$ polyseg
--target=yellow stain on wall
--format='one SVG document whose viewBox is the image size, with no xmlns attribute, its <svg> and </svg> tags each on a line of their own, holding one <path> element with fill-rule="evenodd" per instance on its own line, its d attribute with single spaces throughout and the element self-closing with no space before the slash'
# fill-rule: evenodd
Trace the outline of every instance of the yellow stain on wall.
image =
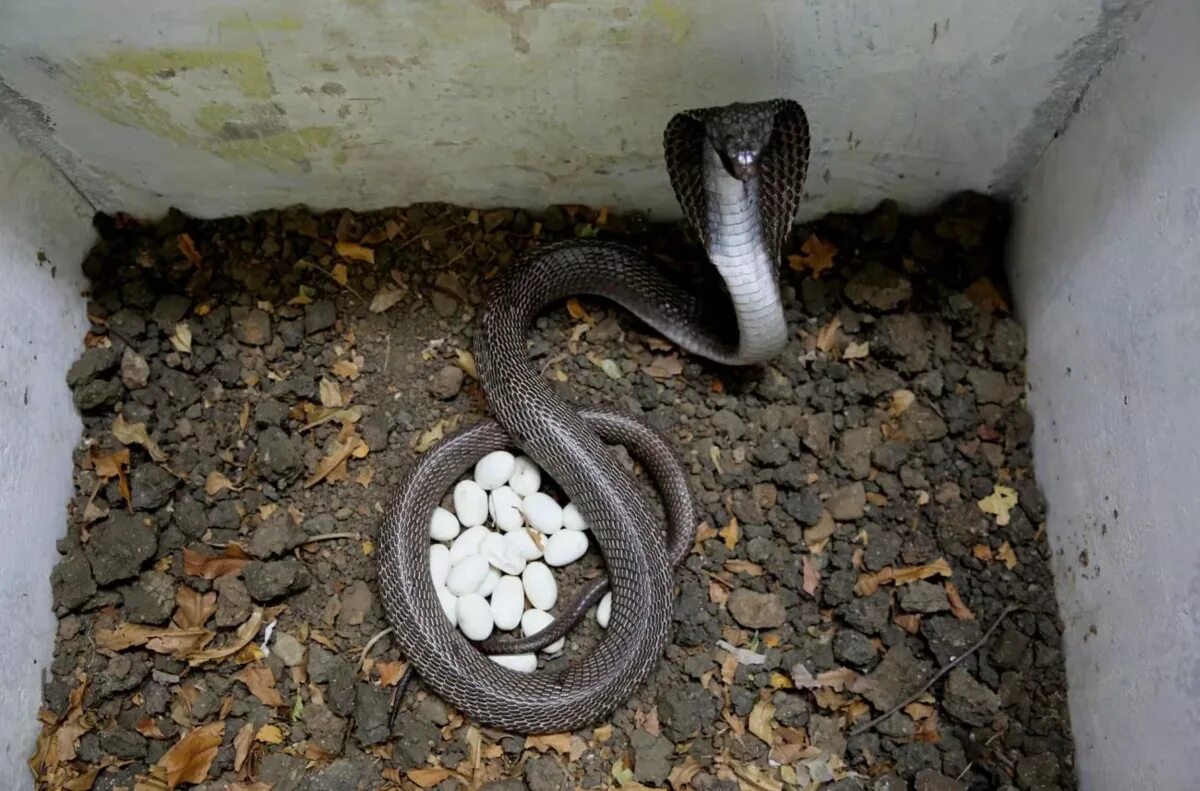
<svg viewBox="0 0 1200 791">
<path fill-rule="evenodd" d="M 674 4 L 665 0 L 651 0 L 642 12 L 644 16 L 660 24 L 665 28 L 669 38 L 676 44 L 680 43 L 686 39 L 690 33 L 693 26 L 693 21 L 683 6 Z"/>
<path fill-rule="evenodd" d="M 294 32 L 303 28 L 303 21 L 297 18 L 285 15 L 273 18 L 257 19 L 245 14 L 234 14 L 223 17 L 219 22 L 220 28 L 227 30 L 256 33 L 261 32 Z"/>
</svg>

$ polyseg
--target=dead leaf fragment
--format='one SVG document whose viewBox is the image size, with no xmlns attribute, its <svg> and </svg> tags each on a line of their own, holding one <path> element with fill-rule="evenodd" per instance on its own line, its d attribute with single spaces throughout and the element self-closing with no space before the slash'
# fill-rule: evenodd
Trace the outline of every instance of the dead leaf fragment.
<svg viewBox="0 0 1200 791">
<path fill-rule="evenodd" d="M 234 770 L 240 772 L 252 746 L 254 741 L 254 727 L 253 723 L 247 722 L 237 733 L 234 740 L 235 753 L 234 762 Z"/>
<path fill-rule="evenodd" d="M 234 640 L 222 647 L 198 652 L 193 654 L 187 658 L 188 664 L 193 667 L 209 661 L 220 660 L 232 656 L 242 650 L 257 634 L 262 623 L 264 613 L 262 608 L 255 607 L 250 617 L 236 632 Z"/>
<path fill-rule="evenodd" d="M 369 310 L 374 313 L 381 313 L 386 311 L 396 305 L 403 299 L 404 291 L 389 284 L 384 284 L 374 295 L 369 305 Z"/>
<path fill-rule="evenodd" d="M 748 730 L 770 747 L 773 743 L 775 737 L 774 730 L 774 721 L 775 707 L 769 700 L 765 699 L 757 702 L 750 712 L 748 724 Z"/>
<path fill-rule="evenodd" d="M 319 393 L 321 404 L 326 407 L 335 409 L 343 407 L 346 405 L 339 387 L 336 382 L 332 381 L 326 377 L 322 377 L 319 384 Z"/>
<path fill-rule="evenodd" d="M 684 368 L 683 363 L 677 354 L 655 356 L 652 362 L 644 368 L 644 371 L 651 376 L 657 378 L 669 378 L 677 376 L 682 373 Z"/>
<path fill-rule="evenodd" d="M 938 558 L 937 560 L 920 566 L 902 567 L 893 571 L 891 581 L 898 585 L 909 583 L 935 576 L 952 576 L 952 570 L 945 558 Z"/>
<path fill-rule="evenodd" d="M 866 358 L 869 354 L 870 342 L 850 342 L 843 352 L 842 359 L 850 360 L 853 359 L 861 359 Z"/>
<path fill-rule="evenodd" d="M 479 377 L 474 356 L 470 351 L 461 349 L 456 349 L 457 363 L 460 368 L 469 376 L 477 380 Z"/>
<path fill-rule="evenodd" d="M 807 270 L 811 272 L 814 279 L 819 279 L 821 274 L 833 267 L 838 248 L 830 243 L 824 242 L 814 234 L 808 237 L 801 247 L 801 255 L 789 255 L 787 259 L 790 268 L 799 272 Z"/>
<path fill-rule="evenodd" d="M 186 547 L 183 552 L 184 572 L 190 576 L 196 576 L 211 580 L 237 573 L 251 560 L 237 544 L 229 544 L 222 556 L 212 557 Z"/>
<path fill-rule="evenodd" d="M 1010 570 L 1016 567 L 1018 561 L 1015 553 L 1008 542 L 1006 541 L 997 549 L 996 554 L 1005 564 Z"/>
<path fill-rule="evenodd" d="M 192 334 L 188 325 L 186 322 L 181 322 L 176 325 L 172 334 L 169 339 L 173 347 L 177 352 L 184 353 L 190 353 L 192 344 Z"/>
<path fill-rule="evenodd" d="M 683 791 L 688 788 L 693 780 L 703 767 L 693 755 L 688 755 L 684 762 L 673 767 L 667 779 L 668 784 L 676 791 Z"/>
<path fill-rule="evenodd" d="M 433 788 L 443 782 L 454 774 L 452 770 L 442 767 L 428 767 L 410 770 L 405 773 L 408 780 L 423 789 Z"/>
<path fill-rule="evenodd" d="M 144 423 L 135 423 L 131 424 L 126 422 L 123 414 L 119 414 L 112 425 L 112 433 L 123 445 L 137 444 L 145 448 L 155 462 L 164 462 L 167 457 L 150 437 Z"/>
<path fill-rule="evenodd" d="M 374 264 L 375 260 L 374 250 L 355 243 L 343 241 L 338 241 L 335 246 L 335 250 L 338 255 L 349 260 L 358 261 Z"/>
<path fill-rule="evenodd" d="M 816 341 L 816 345 L 819 350 L 826 354 L 830 354 L 835 347 L 839 330 L 841 326 L 841 321 L 839 317 L 835 316 L 831 321 L 819 330 Z"/>
<path fill-rule="evenodd" d="M 911 406 L 915 399 L 915 395 L 911 390 L 903 389 L 897 389 L 891 393 L 891 399 L 888 410 L 888 414 L 894 418 L 898 417 L 902 414 Z"/>
<path fill-rule="evenodd" d="M 957 618 L 961 620 L 975 620 L 975 615 L 967 606 L 961 597 L 956 587 L 952 582 L 946 581 L 944 587 L 950 605 L 951 613 Z"/>
<path fill-rule="evenodd" d="M 546 734 L 527 736 L 524 748 L 536 750 L 542 753 L 553 750 L 563 755 L 569 755 L 571 751 L 571 735 L 568 731 L 560 733 Z"/>
<path fill-rule="evenodd" d="M 238 489 L 229 478 L 219 471 L 214 470 L 207 476 L 205 484 L 205 491 L 210 497 L 214 496 L 220 492 L 227 489 L 236 491 Z"/>
<path fill-rule="evenodd" d="M 180 629 L 188 629 L 201 628 L 217 609 L 217 595 L 215 591 L 202 594 L 185 585 L 180 585 L 176 591 L 176 600 L 177 608 L 172 620 Z"/>
<path fill-rule="evenodd" d="M 285 705 L 283 698 L 275 687 L 275 679 L 270 669 L 264 665 L 256 664 L 247 666 L 233 676 L 243 683 L 255 697 L 259 699 L 264 705 L 277 707 Z"/>
<path fill-rule="evenodd" d="M 178 236 L 177 241 L 179 250 L 185 257 L 190 265 L 196 267 L 202 263 L 202 258 L 198 251 L 192 238 L 189 234 L 183 233 Z"/>
<path fill-rule="evenodd" d="M 802 585 L 804 592 L 810 596 L 815 598 L 815 593 L 819 583 L 819 575 L 812 561 L 811 555 L 805 554 L 802 559 L 803 579 Z"/>
<path fill-rule="evenodd" d="M 166 789 L 170 791 L 182 783 L 198 784 L 205 781 L 212 763 L 216 756 L 225 731 L 225 722 L 221 721 L 199 727 L 191 731 L 162 756 L 157 765 L 166 770 Z"/>
<path fill-rule="evenodd" d="M 255 737 L 256 741 L 268 744 L 281 744 L 284 738 L 283 733 L 279 726 L 272 724 L 265 724 L 256 732 Z"/>
<path fill-rule="evenodd" d="M 719 531 L 719 535 L 723 538 L 725 546 L 729 550 L 734 550 L 739 540 L 740 534 L 740 526 L 736 517 L 731 517 L 729 523 Z"/>
<path fill-rule="evenodd" d="M 1009 306 L 992 281 L 986 277 L 981 277 L 972 283 L 964 292 L 967 297 L 985 313 L 1002 312 L 1009 313 Z"/>
<path fill-rule="evenodd" d="M 1018 494 L 1014 489 L 1000 484 L 995 484 L 991 494 L 976 503 L 982 512 L 996 516 L 996 525 L 1005 526 L 1009 524 L 1011 510 L 1018 504 Z"/>
</svg>

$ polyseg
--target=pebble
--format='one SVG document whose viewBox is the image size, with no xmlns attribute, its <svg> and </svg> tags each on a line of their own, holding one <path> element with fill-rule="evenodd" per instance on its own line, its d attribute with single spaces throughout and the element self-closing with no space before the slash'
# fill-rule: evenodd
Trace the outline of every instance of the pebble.
<svg viewBox="0 0 1200 791">
<path fill-rule="evenodd" d="M 495 628 L 505 631 L 514 629 L 520 624 L 525 602 L 525 589 L 522 578 L 510 575 L 503 575 L 491 595 L 490 602 Z"/>
<path fill-rule="evenodd" d="M 472 527 L 483 525 L 488 516 L 488 499 L 485 491 L 473 480 L 464 480 L 456 484 L 453 493 L 453 499 L 455 512 L 459 521 L 463 526 Z"/>
<path fill-rule="evenodd" d="M 611 617 L 612 593 L 608 592 L 602 598 L 597 606 L 596 615 L 597 624 L 602 628 L 607 628 Z"/>
<path fill-rule="evenodd" d="M 483 490 L 491 491 L 507 483 L 513 475 L 515 468 L 515 457 L 507 451 L 495 451 L 486 455 L 476 463 L 474 470 L 474 480 Z"/>
<path fill-rule="evenodd" d="M 461 526 L 456 516 L 448 510 L 439 506 L 433 512 L 430 524 L 430 537 L 437 541 L 449 541 L 458 536 L 461 530 Z"/>
<path fill-rule="evenodd" d="M 435 374 L 430 385 L 431 392 L 438 398 L 444 400 L 451 400 L 456 397 L 461 390 L 464 382 L 464 371 L 456 365 L 446 365 Z"/>
<path fill-rule="evenodd" d="M 478 554 L 482 543 L 492 532 L 482 525 L 477 525 L 462 532 L 450 546 L 450 556 L 451 563 L 455 563 L 465 557 L 471 555 Z"/>
<path fill-rule="evenodd" d="M 494 523 L 501 531 L 510 532 L 521 528 L 524 524 L 521 498 L 510 486 L 502 485 L 494 489 L 489 496 L 489 512 Z"/>
<path fill-rule="evenodd" d="M 520 496 L 528 496 L 538 492 L 541 485 L 541 471 L 527 456 L 515 457 L 513 472 L 507 484 Z"/>
<path fill-rule="evenodd" d="M 728 610 L 735 620 L 744 627 L 755 629 L 769 629 L 781 627 L 786 619 L 786 609 L 779 595 L 771 593 L 762 593 L 740 588 L 733 591 L 728 602 Z"/>
<path fill-rule="evenodd" d="M 430 547 L 430 567 L 432 580 L 435 587 L 440 587 L 444 586 L 451 566 L 450 549 L 444 545 L 440 544 L 435 544 Z"/>
<path fill-rule="evenodd" d="M 486 599 L 478 593 L 468 593 L 457 600 L 456 608 L 457 624 L 465 636 L 474 641 L 483 640 L 490 636 L 494 627 L 491 609 Z"/>
<path fill-rule="evenodd" d="M 586 530 L 586 524 L 577 506 L 573 503 L 568 503 L 563 509 L 563 527 L 567 529 L 579 531 Z"/>
<path fill-rule="evenodd" d="M 539 560 L 543 555 L 544 539 L 533 531 L 526 529 L 521 529 L 505 535 L 506 542 L 516 549 L 517 553 L 527 561 Z"/>
<path fill-rule="evenodd" d="M 525 594 L 531 604 L 538 609 L 548 611 L 553 608 L 557 601 L 558 591 L 555 577 L 548 567 L 542 562 L 531 562 L 526 567 L 521 576 Z"/>
<path fill-rule="evenodd" d="M 554 620 L 554 616 L 545 611 L 537 609 L 531 609 L 525 611 L 521 618 L 522 633 L 526 636 L 532 636 L 549 626 Z M 552 655 L 561 652 L 565 644 L 565 637 L 545 647 L 542 652 Z"/>
<path fill-rule="evenodd" d="M 522 510 L 529 525 L 545 535 L 551 535 L 557 533 L 563 526 L 563 508 L 552 498 L 543 492 L 534 492 L 523 499 Z"/>
<path fill-rule="evenodd" d="M 547 540 L 544 551 L 545 562 L 551 566 L 559 567 L 567 565 L 579 559 L 586 553 L 588 546 L 588 539 L 584 532 L 569 530 L 556 533 Z"/>
<path fill-rule="evenodd" d="M 435 590 L 444 613 L 452 625 L 457 625 L 457 604 L 458 598 L 451 593 L 444 587 L 437 587 Z"/>
<path fill-rule="evenodd" d="M 458 596 L 463 596 L 478 591 L 488 574 L 490 567 L 488 561 L 481 555 L 474 554 L 461 559 L 452 566 L 446 579 L 446 588 L 452 593 Z"/>
<path fill-rule="evenodd" d="M 531 673 L 537 670 L 537 658 L 535 654 L 529 653 L 527 654 L 499 655 L 495 655 L 488 657 L 494 662 L 515 671 L 525 673 Z"/>
</svg>

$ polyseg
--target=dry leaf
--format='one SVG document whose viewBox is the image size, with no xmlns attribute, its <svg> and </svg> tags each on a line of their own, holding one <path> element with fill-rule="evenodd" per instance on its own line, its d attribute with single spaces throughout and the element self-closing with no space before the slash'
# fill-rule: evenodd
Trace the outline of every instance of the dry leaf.
<svg viewBox="0 0 1200 791">
<path fill-rule="evenodd" d="M 730 594 L 729 589 L 714 579 L 710 579 L 709 584 L 709 597 L 711 602 L 719 607 L 723 607 L 727 604 Z"/>
<path fill-rule="evenodd" d="M 997 549 L 996 554 L 1005 564 L 1010 570 L 1016 567 L 1018 561 L 1015 553 L 1007 541 Z"/>
<path fill-rule="evenodd" d="M 457 424 L 458 416 L 451 417 L 453 418 L 440 420 L 432 427 L 421 434 L 413 446 L 414 450 L 419 453 L 427 451 L 443 438 L 446 430 L 451 429 Z"/>
<path fill-rule="evenodd" d="M 114 629 L 97 628 L 95 638 L 98 646 L 111 651 L 122 651 L 134 646 L 143 646 L 157 653 L 168 654 L 181 657 L 202 649 L 214 638 L 214 633 L 202 628 L 183 629 L 151 627 L 128 623 L 120 623 Z"/>
<path fill-rule="evenodd" d="M 245 761 L 253 744 L 254 738 L 254 724 L 247 722 L 238 732 L 234 739 L 235 754 L 234 761 L 234 770 L 240 772 Z"/>
<path fill-rule="evenodd" d="M 417 769 L 409 770 L 405 773 L 408 780 L 423 789 L 433 788 L 455 774 L 452 770 L 442 767 L 427 767 Z"/>
<path fill-rule="evenodd" d="M 217 609 L 217 592 L 210 592 L 202 594 L 185 585 L 180 585 L 176 591 L 176 599 L 177 608 L 172 620 L 180 629 L 188 629 L 201 628 Z"/>
<path fill-rule="evenodd" d="M 801 245 L 801 255 L 791 255 L 787 257 L 789 267 L 798 272 L 810 271 L 814 279 L 819 279 L 822 273 L 832 268 L 838 248 L 830 243 L 824 242 L 813 234 Z"/>
<path fill-rule="evenodd" d="M 838 333 L 841 326 L 841 319 L 836 316 L 818 332 L 816 343 L 817 349 L 826 354 L 830 354 L 835 347 Z"/>
<path fill-rule="evenodd" d="M 137 444 L 145 448 L 155 462 L 164 462 L 167 457 L 150 437 L 144 423 L 127 423 L 122 414 L 118 414 L 112 426 L 112 434 L 124 445 Z"/>
<path fill-rule="evenodd" d="M 648 348 L 654 351 L 669 351 L 674 348 L 670 342 L 657 336 L 647 336 L 645 340 Z"/>
<path fill-rule="evenodd" d="M 214 470 L 206 477 L 205 489 L 206 493 L 211 497 L 226 489 L 237 491 L 237 488 L 223 473 Z"/>
<path fill-rule="evenodd" d="M 172 334 L 169 339 L 171 344 L 176 351 L 182 353 L 191 353 L 192 334 L 188 325 L 186 322 L 181 322 L 176 325 Z"/>
<path fill-rule="evenodd" d="M 375 668 L 377 670 L 381 686 L 386 687 L 391 687 L 396 685 L 403 676 L 407 668 L 407 663 L 398 661 L 380 661 L 376 663 Z"/>
<path fill-rule="evenodd" d="M 678 764 L 672 768 L 667 780 L 668 784 L 676 791 L 683 791 L 690 788 L 690 784 L 703 767 L 694 756 L 688 755 L 682 764 Z"/>
<path fill-rule="evenodd" d="M 135 729 L 138 733 L 148 738 L 159 739 L 165 739 L 166 737 L 157 724 L 153 717 L 149 716 L 143 716 L 136 725 Z"/>
<path fill-rule="evenodd" d="M 389 284 L 384 284 L 376 293 L 373 297 L 369 306 L 369 310 L 374 313 L 381 313 L 386 311 L 397 304 L 403 299 L 404 291 Z"/>
<path fill-rule="evenodd" d="M 341 378 L 348 379 L 352 381 L 358 379 L 360 372 L 359 366 L 355 361 L 347 359 L 338 359 L 332 366 L 332 372 L 337 376 Z"/>
<path fill-rule="evenodd" d="M 808 689 L 817 689 L 826 688 L 836 691 L 842 691 L 859 677 L 855 672 L 847 668 L 837 668 L 825 671 L 814 677 L 803 663 L 798 663 L 792 667 L 791 674 L 792 682 L 797 688 Z"/>
<path fill-rule="evenodd" d="M 255 737 L 256 741 L 268 744 L 282 744 L 284 737 L 283 732 L 277 725 L 271 724 L 265 724 L 256 732 Z"/>
<path fill-rule="evenodd" d="M 270 669 L 263 665 L 258 664 L 247 666 L 233 676 L 243 683 L 255 697 L 259 699 L 264 705 L 277 707 L 285 705 L 283 698 L 275 688 L 275 679 Z"/>
<path fill-rule="evenodd" d="M 723 539 L 725 545 L 728 550 L 734 550 L 738 542 L 740 535 L 740 527 L 736 517 L 731 517 L 730 522 L 718 532 Z"/>
<path fill-rule="evenodd" d="M 912 391 L 905 389 L 897 389 L 891 395 L 891 399 L 888 411 L 889 415 L 894 418 L 898 417 L 906 411 L 911 406 L 915 399 L 915 395 Z"/>
<path fill-rule="evenodd" d="M 803 590 L 810 596 L 815 598 L 815 592 L 819 584 L 819 575 L 815 567 L 809 554 L 805 554 L 802 559 L 803 577 Z"/>
<path fill-rule="evenodd" d="M 346 286 L 348 281 L 348 267 L 343 263 L 336 263 L 331 270 L 331 278 L 337 283 L 342 286 Z"/>
<path fill-rule="evenodd" d="M 986 277 L 981 277 L 972 283 L 964 292 L 969 299 L 985 313 L 1000 312 L 1009 312 L 1009 306 L 992 281 Z"/>
<path fill-rule="evenodd" d="M 274 786 L 268 783 L 262 782 L 243 783 L 239 782 L 231 782 L 226 791 L 272 791 Z"/>
<path fill-rule="evenodd" d="M 328 477 L 332 479 L 332 473 L 353 454 L 357 458 L 365 456 L 368 451 L 366 444 L 356 433 L 351 435 L 335 445 L 334 450 L 327 456 L 321 459 L 316 470 L 304 483 L 304 488 L 310 488 Z"/>
<path fill-rule="evenodd" d="M 938 575 L 947 577 L 952 576 L 952 570 L 945 558 L 939 558 L 935 561 L 919 566 L 898 568 L 891 572 L 891 581 L 898 585 L 906 584 Z"/>
<path fill-rule="evenodd" d="M 869 342 L 850 342 L 843 352 L 842 359 L 862 359 L 867 357 L 869 353 Z"/>
<path fill-rule="evenodd" d="M 973 547 L 972 552 L 977 559 L 984 561 L 991 561 L 993 557 L 993 552 L 989 546 L 982 544 L 978 544 Z"/>
<path fill-rule="evenodd" d="M 182 783 L 198 784 L 205 781 L 210 767 L 216 756 L 224 734 L 225 723 L 221 721 L 199 727 L 191 731 L 162 756 L 157 765 L 166 769 L 166 789 L 170 791 Z"/>
<path fill-rule="evenodd" d="M 563 755 L 569 755 L 571 751 L 570 732 L 527 736 L 524 749 L 533 749 L 543 753 L 553 750 Z"/>
<path fill-rule="evenodd" d="M 746 560 L 736 559 L 731 559 L 725 562 L 724 568 L 732 573 L 739 573 L 746 574 L 753 577 L 759 577 L 765 572 L 761 565 Z"/>
<path fill-rule="evenodd" d="M 784 787 L 782 783 L 772 778 L 755 765 L 751 764 L 732 764 L 731 768 L 735 775 L 741 791 L 783 791 Z"/>
<path fill-rule="evenodd" d="M 613 725 L 610 723 L 595 728 L 593 732 L 593 737 L 595 741 L 602 743 L 606 742 L 612 737 L 613 731 Z"/>
<path fill-rule="evenodd" d="M 192 238 L 186 232 L 177 236 L 177 241 L 178 249 L 192 266 L 197 267 L 201 264 L 202 258 L 198 251 Z"/>
<path fill-rule="evenodd" d="M 768 700 L 763 699 L 757 702 L 749 714 L 748 728 L 751 733 L 759 738 L 770 747 L 774 741 L 774 722 L 775 706 Z"/>
<path fill-rule="evenodd" d="M 363 246 L 355 243 L 343 241 L 338 241 L 335 246 L 335 250 L 338 255 L 349 260 L 358 261 L 374 264 L 375 260 L 374 251 L 369 248 Z"/>
<path fill-rule="evenodd" d="M 470 351 L 460 349 L 456 349 L 457 362 L 459 367 L 468 375 L 477 380 L 479 377 L 474 357 Z"/>
<path fill-rule="evenodd" d="M 997 526 L 1008 526 L 1010 519 L 1010 511 L 1018 504 L 1018 494 L 1014 489 L 996 483 L 991 494 L 977 502 L 978 507 L 984 512 L 995 516 Z"/>
<path fill-rule="evenodd" d="M 966 605 L 954 584 L 948 581 L 943 584 L 944 586 L 950 606 L 951 612 L 955 617 L 961 620 L 975 620 L 975 615 Z"/>
<path fill-rule="evenodd" d="M 186 547 L 183 551 L 183 560 L 185 574 L 211 580 L 238 573 L 251 560 L 237 544 L 230 544 L 226 547 L 223 556 L 214 557 L 208 556 Z"/>
<path fill-rule="evenodd" d="M 319 393 L 321 404 L 326 407 L 336 409 L 346 406 L 342 394 L 337 384 L 325 377 L 321 378 L 319 386 Z"/>
<path fill-rule="evenodd" d="M 568 313 L 571 318 L 577 321 L 581 320 L 591 324 L 593 320 L 586 310 L 582 306 L 577 298 L 572 297 L 566 300 L 566 308 Z"/>
<path fill-rule="evenodd" d="M 263 619 L 263 609 L 255 607 L 250 617 L 238 630 L 235 635 L 235 639 L 223 647 L 199 652 L 187 657 L 188 664 L 193 667 L 209 661 L 224 659 L 237 653 L 247 645 L 257 634 Z"/>
<path fill-rule="evenodd" d="M 922 617 L 918 614 L 896 614 L 893 619 L 896 624 L 910 634 L 915 634 L 919 631 Z"/>
<path fill-rule="evenodd" d="M 677 376 L 683 372 L 684 365 L 677 354 L 663 356 L 655 356 L 652 363 L 645 367 L 644 371 L 651 376 L 657 378 L 669 378 Z"/>
</svg>

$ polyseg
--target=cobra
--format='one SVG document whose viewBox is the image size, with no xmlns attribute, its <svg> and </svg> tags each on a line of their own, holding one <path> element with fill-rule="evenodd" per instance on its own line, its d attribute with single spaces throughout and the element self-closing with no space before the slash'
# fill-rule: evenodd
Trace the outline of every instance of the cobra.
<svg viewBox="0 0 1200 791">
<path fill-rule="evenodd" d="M 678 285 L 643 254 L 620 244 L 594 240 L 557 243 L 535 251 L 497 280 L 480 315 L 474 350 L 480 381 L 494 415 L 448 437 L 407 468 L 380 524 L 378 586 L 394 636 L 416 674 L 448 703 L 480 723 L 513 732 L 540 733 L 579 729 L 605 717 L 646 680 L 664 651 L 672 624 L 675 569 L 693 545 L 697 514 L 684 470 L 665 439 L 635 418 L 610 410 L 579 410 L 558 397 L 528 359 L 526 339 L 534 320 L 547 306 L 574 295 L 591 295 L 616 302 L 686 351 L 725 365 L 751 365 L 778 356 L 789 338 L 778 281 L 781 251 L 799 207 L 809 152 L 809 130 L 804 110 L 795 101 L 781 99 L 684 111 L 671 118 L 664 135 L 666 165 L 677 200 L 727 291 L 721 306 Z M 529 638 L 472 643 L 444 617 L 429 571 L 429 520 L 444 493 L 487 452 L 516 447 L 541 466 L 579 507 L 603 556 L 607 576 L 584 590 L 547 629 Z M 487 653 L 516 653 L 542 648 L 565 634 L 606 590 L 613 592 L 610 622 L 595 648 L 560 672 L 517 673 L 490 660 Z M 638 483 L 610 452 L 609 444 L 624 444 L 643 463 L 663 499 L 669 529 L 660 528 Z"/>
</svg>

